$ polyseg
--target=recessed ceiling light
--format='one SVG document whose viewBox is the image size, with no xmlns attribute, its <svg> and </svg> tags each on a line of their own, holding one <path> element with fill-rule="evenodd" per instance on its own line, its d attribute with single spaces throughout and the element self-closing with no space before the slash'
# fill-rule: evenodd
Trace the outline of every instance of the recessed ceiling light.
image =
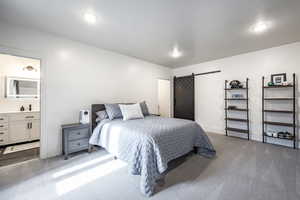
<svg viewBox="0 0 300 200">
<path fill-rule="evenodd" d="M 271 24 L 270 22 L 264 21 L 258 21 L 258 22 L 251 26 L 250 31 L 257 34 L 263 33 L 265 32 L 270 28 Z"/>
<path fill-rule="evenodd" d="M 96 17 L 92 12 L 88 12 L 84 14 L 84 18 L 87 23 L 91 24 L 95 24 L 96 22 Z"/>
<path fill-rule="evenodd" d="M 176 45 L 170 53 L 170 56 L 174 58 L 178 58 L 182 56 L 184 54 L 180 51 L 179 50 L 177 46 Z"/>
</svg>

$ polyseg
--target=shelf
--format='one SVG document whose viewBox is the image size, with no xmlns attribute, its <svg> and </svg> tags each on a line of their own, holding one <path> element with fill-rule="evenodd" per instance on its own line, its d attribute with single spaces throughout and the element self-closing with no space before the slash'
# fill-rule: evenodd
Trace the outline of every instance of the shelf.
<svg viewBox="0 0 300 200">
<path fill-rule="evenodd" d="M 294 86 L 292 85 L 285 86 L 281 85 L 276 85 L 278 86 L 274 85 L 276 86 L 265 86 L 263 87 L 267 89 L 270 88 L 268 89 L 277 88 L 291 88 Z"/>
<path fill-rule="evenodd" d="M 247 119 L 233 118 L 225 118 L 225 120 L 233 121 L 244 122 L 248 122 L 248 120 Z"/>
<path fill-rule="evenodd" d="M 271 138 L 285 140 L 293 141 L 293 147 L 295 150 L 297 145 L 296 143 L 297 133 L 296 129 L 297 125 L 295 124 L 296 118 L 296 92 L 295 88 L 296 84 L 296 76 L 294 72 L 293 74 L 293 81 L 291 85 L 279 85 L 269 86 L 265 84 L 265 78 L 263 75 L 262 80 L 262 129 L 263 143 L 270 143 L 264 138 Z M 268 125 L 279 126 L 283 128 L 284 127 L 288 127 L 293 129 L 293 136 L 290 138 L 284 138 L 278 137 L 268 136 L 265 131 Z M 291 122 L 293 123 L 288 123 L 272 121 L 265 121 L 265 115 L 267 115 L 267 113 L 275 113 L 283 115 L 284 114 L 290 114 L 293 118 L 293 120 L 286 122 Z M 274 95 L 269 95 L 272 97 L 266 97 L 265 95 L 266 89 L 277 89 L 275 88 L 282 89 L 274 92 L 279 92 L 284 90 L 290 92 L 292 92 L 292 95 L 288 95 L 279 97 L 277 97 Z M 278 102 L 277 103 L 281 103 L 288 104 L 288 105 L 292 104 L 293 108 L 287 109 L 288 110 L 277 108 L 265 108 L 265 104 L 272 103 L 276 103 L 271 101 L 275 101 L 280 101 Z M 283 144 L 274 144 L 272 141 L 271 144 L 289 147 L 291 147 Z M 264 102 L 266 101 L 270 101 L 272 102 Z M 270 92 L 272 91 L 267 91 Z"/>
<path fill-rule="evenodd" d="M 294 98 L 264 98 L 264 100 L 294 100 Z"/>
<path fill-rule="evenodd" d="M 245 133 L 248 134 L 249 131 L 244 129 L 232 128 L 229 127 L 225 130 L 235 132 Z"/>
<path fill-rule="evenodd" d="M 294 140 L 294 136 L 291 138 L 281 138 L 272 136 L 268 136 L 265 132 L 264 136 L 266 137 L 278 139 L 287 140 L 293 141 Z"/>
<path fill-rule="evenodd" d="M 268 112 L 277 113 L 285 113 L 290 114 L 288 113 L 292 114 L 293 112 L 294 111 L 282 110 L 264 110 L 264 112 Z"/>
<path fill-rule="evenodd" d="M 247 90 L 249 88 L 225 88 L 225 90 Z"/>
<path fill-rule="evenodd" d="M 249 100 L 246 98 L 226 98 L 228 99 L 224 99 L 227 100 Z"/>
<path fill-rule="evenodd" d="M 280 126 L 294 127 L 295 126 L 291 123 L 287 123 L 277 122 L 265 121 L 264 123 L 266 124 Z"/>
<path fill-rule="evenodd" d="M 241 108 L 229 109 L 228 108 L 224 110 L 231 111 L 248 111 L 248 109 L 239 109 Z"/>
</svg>

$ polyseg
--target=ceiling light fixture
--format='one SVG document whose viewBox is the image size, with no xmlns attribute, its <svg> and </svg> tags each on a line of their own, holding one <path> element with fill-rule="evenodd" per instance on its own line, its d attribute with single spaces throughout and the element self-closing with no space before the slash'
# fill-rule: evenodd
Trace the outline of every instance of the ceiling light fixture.
<svg viewBox="0 0 300 200">
<path fill-rule="evenodd" d="M 270 28 L 271 24 L 270 22 L 263 21 L 259 21 L 252 26 L 251 26 L 250 30 L 252 30 L 250 31 L 256 34 L 264 33 L 265 32 Z"/>
<path fill-rule="evenodd" d="M 33 72 L 37 72 L 37 69 L 32 66 L 27 66 L 23 68 L 23 71 Z"/>
<path fill-rule="evenodd" d="M 96 22 L 96 16 L 91 12 L 86 12 L 84 15 L 84 17 L 85 21 L 89 24 L 95 24 Z"/>
<path fill-rule="evenodd" d="M 176 45 L 170 53 L 170 56 L 174 58 L 178 58 L 181 57 L 183 53 L 180 51 L 179 50 L 177 46 Z"/>
</svg>

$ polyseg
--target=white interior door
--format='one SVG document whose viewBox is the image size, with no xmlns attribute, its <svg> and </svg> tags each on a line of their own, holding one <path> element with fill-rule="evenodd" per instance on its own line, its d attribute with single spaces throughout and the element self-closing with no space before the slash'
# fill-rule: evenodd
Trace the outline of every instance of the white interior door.
<svg viewBox="0 0 300 200">
<path fill-rule="evenodd" d="M 166 117 L 170 117 L 170 104 L 171 100 L 170 81 L 168 80 L 158 80 L 158 111 L 161 116 Z"/>
</svg>

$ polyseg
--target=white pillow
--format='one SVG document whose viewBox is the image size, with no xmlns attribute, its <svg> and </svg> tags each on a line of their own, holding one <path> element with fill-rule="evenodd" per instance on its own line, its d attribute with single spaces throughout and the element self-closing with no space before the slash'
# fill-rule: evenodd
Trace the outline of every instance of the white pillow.
<svg viewBox="0 0 300 200">
<path fill-rule="evenodd" d="M 127 120 L 136 119 L 144 118 L 144 116 L 141 109 L 140 104 L 133 104 L 129 105 L 119 104 L 119 106 L 123 116 L 123 120 Z"/>
</svg>

